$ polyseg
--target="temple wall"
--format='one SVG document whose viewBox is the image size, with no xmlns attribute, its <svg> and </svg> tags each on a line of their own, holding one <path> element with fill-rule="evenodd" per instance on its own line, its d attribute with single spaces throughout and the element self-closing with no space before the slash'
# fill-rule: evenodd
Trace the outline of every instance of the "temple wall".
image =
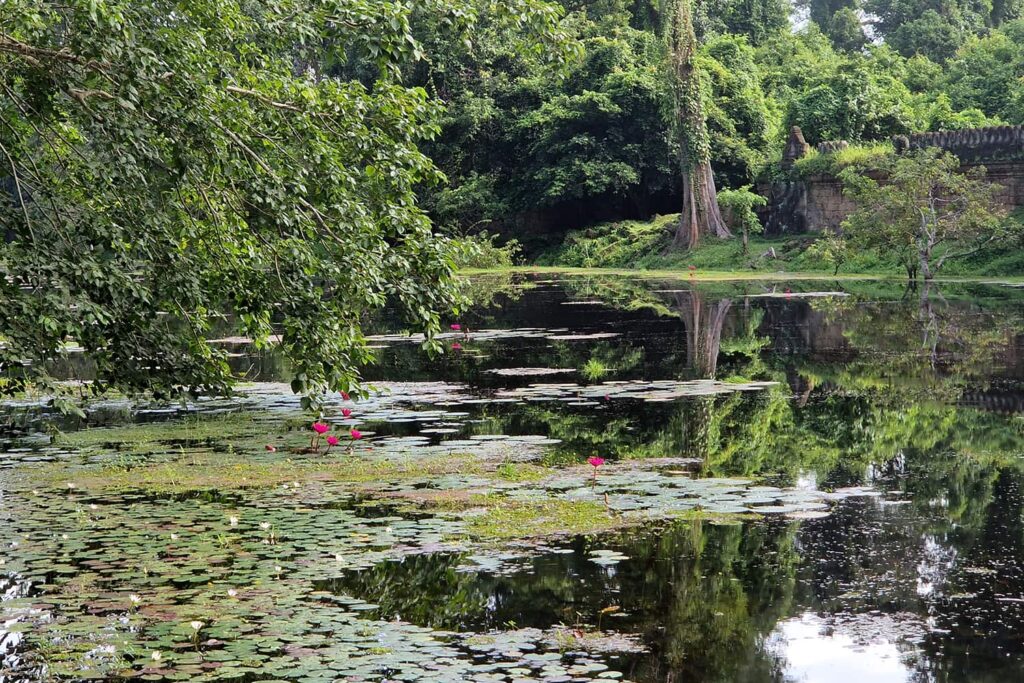
<svg viewBox="0 0 1024 683">
<path fill-rule="evenodd" d="M 988 180 L 1002 187 L 997 194 L 997 200 L 1012 209 L 1024 206 L 1024 126 L 1006 126 L 972 130 L 917 134 L 892 138 L 894 147 L 899 152 L 930 147 L 939 147 L 955 154 L 963 161 L 964 170 L 984 165 Z M 761 188 L 769 197 L 769 206 L 765 216 L 766 234 L 777 235 L 838 230 L 844 219 L 857 208 L 855 203 L 844 195 L 841 182 L 833 176 L 820 175 L 777 182 Z M 784 154 L 783 167 L 791 170 L 796 160 L 806 155 L 810 148 L 804 141 L 799 129 L 794 129 Z M 844 142 L 829 142 L 818 145 L 818 153 L 833 153 L 844 148 Z"/>
</svg>

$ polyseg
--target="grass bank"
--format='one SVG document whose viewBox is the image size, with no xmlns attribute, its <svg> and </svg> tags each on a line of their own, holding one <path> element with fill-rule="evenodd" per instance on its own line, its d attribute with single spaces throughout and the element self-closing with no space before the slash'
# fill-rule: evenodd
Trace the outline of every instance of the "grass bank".
<svg viewBox="0 0 1024 683">
<path fill-rule="evenodd" d="M 815 235 L 776 237 L 751 236 L 746 254 L 739 238 L 724 240 L 708 238 L 696 249 L 685 251 L 668 250 L 678 215 L 657 216 L 652 221 L 624 221 L 605 224 L 569 233 L 562 244 L 536 258 L 537 266 L 588 270 L 623 271 L 641 270 L 675 276 L 695 269 L 694 277 L 703 280 L 779 277 L 840 277 L 853 278 L 876 277 L 904 278 L 902 266 L 894 259 L 870 252 L 855 253 L 835 272 L 833 266 L 814 254 Z M 941 273 L 943 278 L 1012 277 L 1024 274 L 1024 251 L 1019 244 L 982 251 L 967 259 L 946 264 Z"/>
</svg>

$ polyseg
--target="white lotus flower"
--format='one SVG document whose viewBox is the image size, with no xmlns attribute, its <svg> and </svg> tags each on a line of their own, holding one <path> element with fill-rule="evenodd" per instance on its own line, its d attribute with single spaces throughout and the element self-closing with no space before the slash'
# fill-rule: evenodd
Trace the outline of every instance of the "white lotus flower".
<svg viewBox="0 0 1024 683">
<path fill-rule="evenodd" d="M 193 630 L 197 632 L 201 630 L 205 625 L 202 621 L 195 620 L 190 622 L 190 625 Z"/>
<path fill-rule="evenodd" d="M 239 522 L 239 518 L 236 516 L 232 516 L 230 517 L 229 518 L 229 522 L 232 527 L 234 527 L 238 526 Z"/>
<path fill-rule="evenodd" d="M 229 597 L 233 598 L 237 597 L 238 593 L 237 589 L 232 588 L 228 589 L 227 593 Z"/>
<path fill-rule="evenodd" d="M 132 594 L 128 597 L 133 605 L 137 605 L 141 603 L 142 597 L 137 594 Z"/>
<path fill-rule="evenodd" d="M 153 651 L 151 655 L 151 659 L 158 662 L 162 659 L 162 655 L 161 652 L 157 651 Z"/>
</svg>

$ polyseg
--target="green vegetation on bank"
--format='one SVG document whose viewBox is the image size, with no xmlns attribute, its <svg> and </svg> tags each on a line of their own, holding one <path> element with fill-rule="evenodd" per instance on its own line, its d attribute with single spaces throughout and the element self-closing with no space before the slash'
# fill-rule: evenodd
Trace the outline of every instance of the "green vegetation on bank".
<svg viewBox="0 0 1024 683">
<path fill-rule="evenodd" d="M 482 35 L 471 52 L 455 41 L 439 41 L 434 67 L 410 69 L 406 77 L 440 96 L 446 107 L 439 135 L 427 144 L 428 151 L 450 181 L 424 190 L 424 200 L 437 224 L 466 230 L 483 224 L 493 233 L 520 238 L 531 252 L 560 239 L 566 228 L 679 211 L 681 181 L 665 35 L 674 4 L 652 0 L 562 1 L 567 11 L 566 26 L 581 52 L 560 71 Z M 775 174 L 790 125 L 800 125 L 810 145 L 844 139 L 852 146 L 829 158 L 812 154 L 799 171 L 810 174 L 870 158 L 894 135 L 1024 122 L 1024 28 L 1020 3 L 981 6 L 963 1 L 827 0 L 719 0 L 692 3 L 698 48 L 694 63 L 702 82 L 711 161 L 718 189 L 737 189 Z M 797 28 L 789 19 L 797 8 L 810 9 L 811 22 Z M 881 17 L 872 28 L 873 42 L 865 37 L 866 14 Z"/>
<path fill-rule="evenodd" d="M 625 221 L 605 224 L 569 233 L 564 244 L 539 256 L 537 265 L 589 269 L 603 268 L 672 271 L 684 275 L 694 266 L 697 277 L 706 278 L 708 271 L 723 274 L 817 273 L 823 275 L 833 275 L 834 264 L 822 257 L 816 246 L 821 247 L 823 235 L 817 234 L 777 237 L 751 236 L 747 255 L 739 239 L 718 240 L 708 239 L 699 248 L 685 252 L 668 252 L 678 215 L 657 216 L 653 221 Z M 1015 241 L 996 248 L 987 249 L 962 260 L 949 262 L 943 270 L 944 276 L 1014 276 L 1024 273 L 1024 245 Z M 905 276 L 905 270 L 896 254 L 880 255 L 867 250 L 849 254 L 838 270 L 839 275 L 858 275 Z M 1015 220 L 1024 219 L 1019 213 Z"/>
<path fill-rule="evenodd" d="M 795 174 L 800 177 L 807 178 L 819 175 L 836 175 L 846 168 L 858 166 L 870 166 L 885 158 L 893 153 L 893 145 L 889 142 L 855 144 L 828 154 L 823 154 L 812 148 L 809 154 L 803 158 L 796 161 L 794 165 Z"/>
</svg>

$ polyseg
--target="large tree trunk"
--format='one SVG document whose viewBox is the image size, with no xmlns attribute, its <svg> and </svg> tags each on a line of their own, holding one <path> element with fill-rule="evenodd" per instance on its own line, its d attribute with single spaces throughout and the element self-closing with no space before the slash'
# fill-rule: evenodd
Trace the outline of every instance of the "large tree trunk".
<svg viewBox="0 0 1024 683">
<path fill-rule="evenodd" d="M 698 246 L 701 235 L 707 234 L 719 238 L 728 238 L 732 236 L 722 217 L 717 200 L 717 192 L 710 161 L 704 161 L 692 170 L 683 170 L 683 206 L 680 220 L 672 246 L 678 249 L 690 249 Z"/>
<path fill-rule="evenodd" d="M 672 245 L 673 249 L 690 249 L 698 246 L 701 235 L 712 235 L 721 239 L 732 236 L 721 215 L 717 200 L 717 193 L 710 161 L 710 145 L 703 105 L 699 76 L 693 63 L 697 45 L 692 20 L 691 0 L 675 0 L 676 9 L 669 31 L 669 46 L 672 63 L 672 73 L 675 110 L 680 156 L 683 170 L 682 175 L 683 206 L 680 222 Z"/>
</svg>

